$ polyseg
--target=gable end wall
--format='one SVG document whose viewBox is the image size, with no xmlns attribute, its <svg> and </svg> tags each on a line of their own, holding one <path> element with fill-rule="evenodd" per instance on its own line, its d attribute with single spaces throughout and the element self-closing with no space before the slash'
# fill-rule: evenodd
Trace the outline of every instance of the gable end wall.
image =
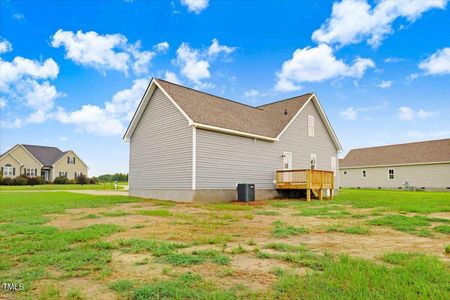
<svg viewBox="0 0 450 300">
<path fill-rule="evenodd" d="M 187 120 L 168 98 L 164 94 L 159 88 L 156 88 L 153 93 L 130 139 L 129 186 L 131 195 L 147 197 L 153 197 L 164 198 L 164 194 L 155 194 L 150 191 L 167 190 L 192 190 L 192 129 Z"/>
</svg>

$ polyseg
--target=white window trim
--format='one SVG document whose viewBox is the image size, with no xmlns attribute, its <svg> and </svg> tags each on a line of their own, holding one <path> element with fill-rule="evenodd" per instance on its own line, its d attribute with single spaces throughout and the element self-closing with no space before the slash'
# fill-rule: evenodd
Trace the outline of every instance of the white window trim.
<svg viewBox="0 0 450 300">
<path fill-rule="evenodd" d="M 310 115 L 308 115 L 307 118 L 307 132 L 309 137 L 314 137 L 315 135 L 315 120 L 314 116 Z"/>
<path fill-rule="evenodd" d="M 14 168 L 11 164 L 7 164 L 3 166 L 3 176 L 13 176 L 13 168 Z"/>
<path fill-rule="evenodd" d="M 388 170 L 388 180 L 395 180 L 395 169 L 389 169 Z M 393 178 L 390 178 L 390 174 L 391 176 L 390 171 L 391 170 L 393 171 Z"/>
</svg>

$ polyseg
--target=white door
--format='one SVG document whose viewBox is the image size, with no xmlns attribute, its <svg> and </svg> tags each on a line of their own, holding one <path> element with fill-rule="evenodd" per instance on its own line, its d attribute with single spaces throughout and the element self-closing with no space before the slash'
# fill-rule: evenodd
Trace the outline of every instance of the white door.
<svg viewBox="0 0 450 300">
<path fill-rule="evenodd" d="M 283 166 L 282 165 L 283 170 L 292 170 L 292 153 L 290 152 L 283 152 L 282 158 L 283 158 L 282 162 Z M 288 172 L 284 172 L 283 175 L 283 182 L 291 182 L 292 180 L 292 173 Z"/>
</svg>

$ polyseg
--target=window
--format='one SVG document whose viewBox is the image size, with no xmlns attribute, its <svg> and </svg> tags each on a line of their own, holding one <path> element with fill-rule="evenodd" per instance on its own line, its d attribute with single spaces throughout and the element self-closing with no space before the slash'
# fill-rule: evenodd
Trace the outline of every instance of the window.
<svg viewBox="0 0 450 300">
<path fill-rule="evenodd" d="M 346 175 L 348 174 L 347 171 L 344 171 L 343 174 Z"/>
<path fill-rule="evenodd" d="M 394 180 L 395 178 L 395 176 L 394 169 L 389 169 L 388 172 L 388 179 L 390 180 Z"/>
<path fill-rule="evenodd" d="M 331 171 L 333 171 L 336 176 L 336 157 L 331 157 Z"/>
<path fill-rule="evenodd" d="M 25 169 L 25 175 L 29 177 L 33 177 L 37 176 L 37 169 L 32 169 L 29 168 Z"/>
<path fill-rule="evenodd" d="M 316 170 L 316 154 L 310 154 L 310 169 L 314 170 L 315 168 Z"/>
<path fill-rule="evenodd" d="M 78 175 L 76 171 L 74 174 L 74 178 L 77 179 Z"/>
<path fill-rule="evenodd" d="M 362 170 L 362 178 L 366 178 L 367 177 L 367 173 L 366 170 Z"/>
<path fill-rule="evenodd" d="M 59 174 L 59 177 L 66 177 L 67 179 L 67 172 L 63 171 L 65 172 L 61 172 L 60 170 Z"/>
<path fill-rule="evenodd" d="M 75 157 L 69 157 L 68 155 L 67 160 L 67 164 L 75 164 Z"/>
<path fill-rule="evenodd" d="M 314 116 L 310 115 L 308 115 L 308 136 L 313 137 L 314 137 Z"/>
<path fill-rule="evenodd" d="M 11 164 L 6 164 L 3 168 L 3 175 L 6 176 L 11 176 L 15 175 L 14 172 L 15 174 L 14 170 L 15 171 Z"/>
</svg>

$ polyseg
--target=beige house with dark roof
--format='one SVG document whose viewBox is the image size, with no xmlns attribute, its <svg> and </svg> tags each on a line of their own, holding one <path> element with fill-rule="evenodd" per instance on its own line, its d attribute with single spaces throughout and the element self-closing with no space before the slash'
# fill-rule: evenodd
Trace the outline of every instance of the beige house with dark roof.
<svg viewBox="0 0 450 300">
<path fill-rule="evenodd" d="M 32 177 L 41 176 L 47 181 L 51 181 L 58 176 L 63 176 L 69 179 L 74 179 L 80 175 L 88 176 L 88 167 L 78 156 L 73 150 L 63 151 L 56 147 L 39 146 L 35 145 L 18 144 L 0 156 L 0 164 L 3 177 L 15 177 L 20 175 L 24 175 Z"/>
<path fill-rule="evenodd" d="M 159 79 L 152 79 L 123 138 L 130 143 L 129 180 L 130 195 L 143 197 L 181 201 L 228 201 L 236 199 L 236 184 L 241 183 L 255 183 L 257 199 L 273 197 L 277 195 L 276 170 L 314 169 L 327 171 L 337 183 L 337 153 L 341 150 L 341 146 L 319 101 L 315 94 L 307 94 L 256 107 L 251 106 L 188 88 Z M 285 178 L 295 178 L 294 174 L 286 174 Z"/>
<path fill-rule="evenodd" d="M 409 188 L 422 189 L 450 189 L 450 139 L 436 140 L 383 146 L 350 150 L 348 154 L 339 163 L 340 187 L 347 188 L 378 188 L 401 189 Z"/>
</svg>

